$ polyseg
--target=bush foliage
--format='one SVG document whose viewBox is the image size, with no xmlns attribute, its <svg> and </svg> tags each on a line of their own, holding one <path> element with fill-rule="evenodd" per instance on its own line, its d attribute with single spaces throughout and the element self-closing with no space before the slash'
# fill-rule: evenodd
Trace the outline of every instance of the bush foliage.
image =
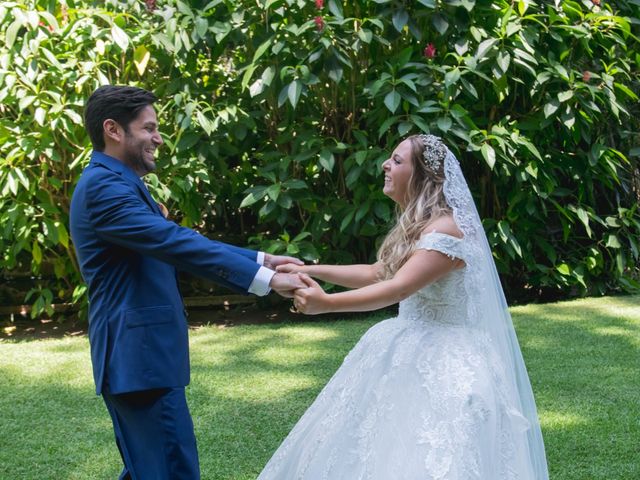
<svg viewBox="0 0 640 480">
<path fill-rule="evenodd" d="M 40 314 L 53 301 L 80 301 L 85 295 L 67 229 L 69 198 L 91 150 L 81 122 L 84 101 L 101 83 L 134 84 L 154 91 L 162 99 L 157 105 L 166 142 L 157 173 L 145 177 L 156 197 L 168 205 L 175 220 L 211 236 L 324 262 L 364 262 L 373 260 L 375 249 L 394 217 L 393 205 L 381 192 L 380 167 L 392 148 L 406 135 L 427 131 L 442 136 L 460 160 L 476 199 L 510 300 L 637 290 L 640 237 L 638 138 L 639 1 L 585 1 L 361 0 L 349 2 L 313 0 L 114 1 L 30 1 L 1 3 L 0 30 L 6 41 L 0 45 L 0 261 L 5 274 L 27 270 L 37 279 L 27 298 Z"/>
</svg>

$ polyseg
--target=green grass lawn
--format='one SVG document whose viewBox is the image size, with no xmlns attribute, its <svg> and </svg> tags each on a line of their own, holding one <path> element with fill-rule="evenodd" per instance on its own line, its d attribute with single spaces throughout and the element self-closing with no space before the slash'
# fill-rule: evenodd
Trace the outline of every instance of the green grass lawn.
<svg viewBox="0 0 640 480">
<path fill-rule="evenodd" d="M 640 479 L 640 295 L 579 300 L 554 304 L 514 307 L 512 312 L 538 404 L 551 476 L 553 480 Z M 192 360 L 192 384 L 187 391 L 198 439 L 203 479 L 253 480 L 278 445 L 362 334 L 382 317 L 378 313 L 366 319 L 327 321 L 319 317 L 293 323 L 238 326 L 233 328 L 203 327 L 191 332 Z M 112 435 L 110 420 L 100 397 L 94 395 L 86 336 L 43 340 L 4 340 L 0 342 L 0 479 L 116 479 L 120 469 L 120 461 Z"/>
</svg>

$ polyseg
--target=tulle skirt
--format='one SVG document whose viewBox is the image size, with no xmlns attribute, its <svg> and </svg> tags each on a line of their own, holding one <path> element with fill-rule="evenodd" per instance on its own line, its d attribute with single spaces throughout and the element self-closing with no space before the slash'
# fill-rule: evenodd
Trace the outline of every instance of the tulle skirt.
<svg viewBox="0 0 640 480">
<path fill-rule="evenodd" d="M 378 323 L 367 332 L 345 359 L 342 365 L 277 450 L 260 475 L 259 480 L 351 480 L 366 479 L 375 480 L 534 479 L 526 450 L 526 431 L 528 424 L 515 405 L 509 403 L 507 390 L 502 381 L 504 367 L 492 352 L 490 341 L 471 328 L 448 325 L 434 325 L 394 318 Z"/>
</svg>

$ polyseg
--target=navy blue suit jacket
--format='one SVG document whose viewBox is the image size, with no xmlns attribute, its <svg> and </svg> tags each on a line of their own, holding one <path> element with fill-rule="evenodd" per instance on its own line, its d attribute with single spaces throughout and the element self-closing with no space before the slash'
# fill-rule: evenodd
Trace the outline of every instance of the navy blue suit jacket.
<svg viewBox="0 0 640 480">
<path fill-rule="evenodd" d="M 178 286 L 176 268 L 207 278 L 236 291 L 246 293 L 260 266 L 256 261 L 257 252 L 214 241 L 164 218 L 139 177 L 128 167 L 118 160 L 100 152 L 93 152 L 90 163 L 81 175 L 71 201 L 70 228 L 81 271 L 89 291 L 89 335 L 94 378 L 98 395 L 103 390 L 113 394 L 157 388 L 186 386 L 189 382 L 188 328 L 182 299 Z"/>
</svg>

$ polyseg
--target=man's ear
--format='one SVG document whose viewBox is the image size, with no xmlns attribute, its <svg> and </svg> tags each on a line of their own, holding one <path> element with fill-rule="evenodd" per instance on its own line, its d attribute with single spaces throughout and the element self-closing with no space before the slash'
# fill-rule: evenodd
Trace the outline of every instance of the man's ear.
<svg viewBox="0 0 640 480">
<path fill-rule="evenodd" d="M 116 143 L 120 143 L 123 138 L 124 132 L 122 128 L 115 120 L 111 119 L 106 119 L 103 123 L 103 129 L 105 138 L 105 142 L 109 141 Z"/>
</svg>

